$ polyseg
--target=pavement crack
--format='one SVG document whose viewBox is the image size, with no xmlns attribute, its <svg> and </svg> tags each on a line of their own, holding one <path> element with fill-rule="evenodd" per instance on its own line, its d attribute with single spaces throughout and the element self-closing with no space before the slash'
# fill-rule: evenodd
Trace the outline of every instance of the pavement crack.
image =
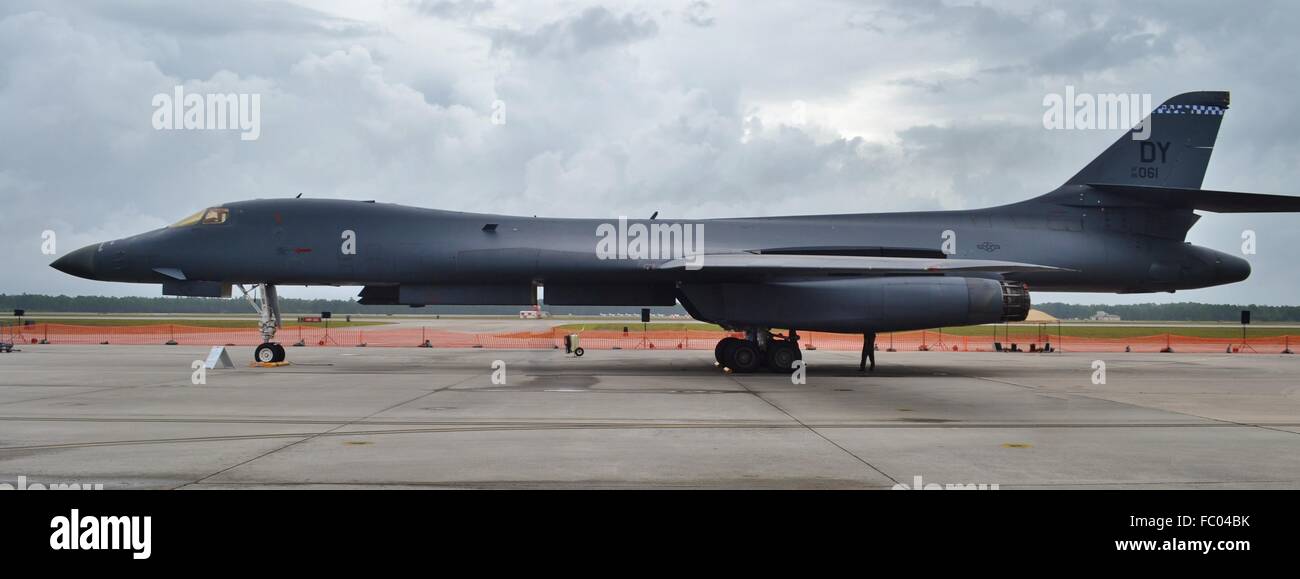
<svg viewBox="0 0 1300 579">
<path fill-rule="evenodd" d="M 449 389 L 469 381 L 480 375 L 471 375 L 457 382 L 422 393 L 418 396 L 388 406 L 364 416 L 340 423 L 333 427 L 317 433 L 312 434 L 240 462 L 198 479 L 175 487 L 175 489 L 181 489 L 187 486 L 201 484 L 210 479 L 276 453 L 323 436 L 336 434 L 338 430 L 351 426 L 388 411 Z"/>
<path fill-rule="evenodd" d="M 732 374 L 727 376 L 735 383 L 755 397 L 788 417 L 800 426 L 812 433 L 882 476 L 890 480 L 895 484 L 899 484 L 899 481 L 871 463 L 823 434 L 812 426 L 807 424 L 774 402 L 749 387 L 738 379 Z"/>
</svg>

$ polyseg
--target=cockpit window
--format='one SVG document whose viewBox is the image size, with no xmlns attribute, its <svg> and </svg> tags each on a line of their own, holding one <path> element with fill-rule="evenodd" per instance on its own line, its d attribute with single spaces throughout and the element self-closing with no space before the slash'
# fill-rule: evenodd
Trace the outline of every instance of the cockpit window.
<svg viewBox="0 0 1300 579">
<path fill-rule="evenodd" d="M 197 224 L 218 224 L 225 223 L 229 215 L 229 209 L 217 207 L 215 208 L 208 208 L 195 213 L 171 225 L 173 228 L 190 226 Z"/>
<path fill-rule="evenodd" d="M 196 224 L 202 219 L 206 211 L 207 210 L 201 210 L 169 226 L 174 228 L 187 226 Z"/>
<path fill-rule="evenodd" d="M 206 211 L 202 220 L 202 224 L 218 224 L 223 223 L 227 220 L 229 212 L 227 208 L 209 208 Z"/>
</svg>

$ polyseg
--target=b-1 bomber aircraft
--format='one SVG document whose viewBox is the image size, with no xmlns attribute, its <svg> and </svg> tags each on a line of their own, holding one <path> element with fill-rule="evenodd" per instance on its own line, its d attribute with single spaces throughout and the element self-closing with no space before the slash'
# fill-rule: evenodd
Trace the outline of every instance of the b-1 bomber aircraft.
<svg viewBox="0 0 1300 579">
<path fill-rule="evenodd" d="M 95 280 L 160 284 L 164 295 L 229 297 L 236 285 L 260 312 L 263 343 L 254 351 L 257 362 L 284 361 L 285 349 L 273 340 L 280 323 L 276 285 L 362 286 L 359 303 L 382 305 L 534 305 L 541 285 L 548 305 L 669 306 L 679 302 L 693 317 L 746 335 L 721 340 L 714 351 L 718 362 L 736 372 L 789 371 L 801 357 L 798 341 L 800 330 L 867 334 L 1025 320 L 1030 307 L 1029 290 L 1114 293 L 1173 292 L 1246 280 L 1252 269 L 1245 259 L 1183 241 L 1201 212 L 1300 212 L 1299 197 L 1204 190 L 1200 188 L 1229 99 L 1228 92 L 1191 92 L 1169 99 L 1061 186 L 1036 198 L 998 207 L 969 210 L 691 220 L 546 218 L 454 212 L 364 201 L 293 198 L 243 201 L 206 208 L 168 227 L 77 249 L 51 264 L 65 273 Z"/>
</svg>

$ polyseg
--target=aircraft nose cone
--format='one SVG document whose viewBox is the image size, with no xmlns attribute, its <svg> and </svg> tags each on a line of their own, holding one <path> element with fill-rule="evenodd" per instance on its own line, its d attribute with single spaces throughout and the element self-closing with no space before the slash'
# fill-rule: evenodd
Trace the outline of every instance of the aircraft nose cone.
<svg viewBox="0 0 1300 579">
<path fill-rule="evenodd" d="M 94 259 L 97 250 L 96 246 L 90 245 L 73 251 L 51 263 L 50 266 L 64 273 L 88 279 L 94 279 L 95 272 Z"/>
</svg>

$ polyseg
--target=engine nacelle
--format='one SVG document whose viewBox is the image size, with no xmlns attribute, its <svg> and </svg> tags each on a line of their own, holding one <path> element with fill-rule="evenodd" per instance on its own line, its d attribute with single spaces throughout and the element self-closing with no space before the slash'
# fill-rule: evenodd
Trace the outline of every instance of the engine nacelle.
<svg viewBox="0 0 1300 579">
<path fill-rule="evenodd" d="M 750 283 L 685 285 L 681 287 L 683 303 L 695 317 L 733 328 L 759 327 L 851 333 L 900 331 L 1025 320 L 1030 308 L 1029 292 L 1023 283 L 981 278 L 938 276 L 883 277 Z"/>
</svg>

